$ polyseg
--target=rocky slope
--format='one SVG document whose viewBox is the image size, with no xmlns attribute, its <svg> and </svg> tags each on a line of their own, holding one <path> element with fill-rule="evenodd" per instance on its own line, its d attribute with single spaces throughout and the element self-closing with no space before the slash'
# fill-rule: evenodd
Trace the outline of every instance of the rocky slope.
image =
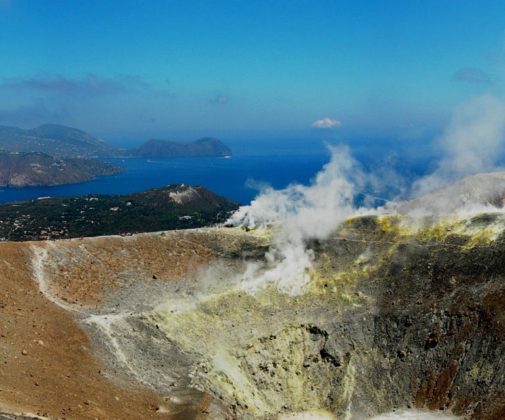
<svg viewBox="0 0 505 420">
<path fill-rule="evenodd" d="M 113 175 L 121 172 L 122 168 L 118 166 L 89 159 L 70 158 L 62 159 L 55 158 L 43 153 L 14 153 L 0 152 L 0 186 L 16 188 L 38 186 L 49 186 L 82 182 L 91 180 L 99 176 Z"/>
<path fill-rule="evenodd" d="M 289 296 L 270 286 L 246 294 L 240 278 L 251 262 L 262 262 L 271 240 L 271 232 L 247 231 L 236 228 L 220 228 L 48 242 L 0 244 L 1 280 L 0 356 L 6 365 L 0 374 L 0 405 L 4 412 L 28 412 L 51 417 L 92 418 L 268 418 L 302 412 L 316 412 L 338 418 L 366 419 L 380 413 L 416 407 L 476 419 L 501 419 L 505 417 L 505 265 L 505 214 L 497 212 L 420 225 L 394 215 L 358 217 L 345 221 L 329 239 L 308 244 L 315 257 L 309 285 L 301 296 Z"/>
</svg>

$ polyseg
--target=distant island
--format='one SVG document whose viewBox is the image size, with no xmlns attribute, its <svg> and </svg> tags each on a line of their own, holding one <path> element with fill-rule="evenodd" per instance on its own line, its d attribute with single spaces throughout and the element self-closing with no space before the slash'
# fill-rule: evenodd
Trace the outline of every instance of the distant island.
<svg viewBox="0 0 505 420">
<path fill-rule="evenodd" d="M 108 163 L 106 163 L 91 159 L 79 158 L 56 158 L 44 153 L 34 152 L 29 153 L 21 152 L 10 152 L 0 151 L 0 186 L 16 188 L 39 186 L 50 186 L 82 182 L 91 180 L 99 176 L 113 175 L 122 172 L 122 167 Z"/>
<path fill-rule="evenodd" d="M 63 198 L 43 198 L 31 201 L 0 205 L 0 241 L 40 240 L 121 234 L 126 235 L 134 233 L 201 227 L 224 222 L 239 204 L 217 195 L 200 186 L 193 186 L 178 184 L 159 189 L 154 189 L 144 192 L 125 195 L 91 195 L 83 197 Z"/>
<path fill-rule="evenodd" d="M 147 141 L 138 147 L 130 149 L 122 149 L 110 146 L 102 140 L 95 137 L 79 129 L 53 124 L 46 124 L 32 129 L 25 129 L 8 126 L 0 126 L 0 150 L 11 152 L 38 152 L 61 158 L 124 157 L 192 157 L 196 156 L 217 157 L 230 156 L 232 152 L 229 147 L 216 138 L 207 137 L 190 142 L 181 142 L 155 139 Z"/>
<path fill-rule="evenodd" d="M 125 158 L 130 157 L 153 158 L 182 157 L 223 157 L 232 155 L 231 149 L 218 139 L 208 137 L 189 142 L 181 142 L 162 140 L 148 140 L 137 148 L 123 149 L 110 146 L 102 140 L 78 129 L 55 124 L 47 124 L 30 129 L 7 126 L 0 126 L 0 186 L 16 187 L 39 186 L 48 186 L 82 182 L 87 181 L 102 175 L 112 175 L 121 171 L 121 167 L 98 161 L 94 158 Z"/>
<path fill-rule="evenodd" d="M 130 155 L 140 157 L 194 157 L 198 156 L 207 157 L 219 157 L 230 156 L 232 153 L 229 147 L 216 138 L 203 138 L 192 142 L 179 142 L 160 140 L 150 140 L 146 142 L 139 147 L 128 151 Z"/>
<path fill-rule="evenodd" d="M 4 126 L 0 126 L 0 149 L 9 152 L 38 152 L 47 154 L 56 157 L 75 158 L 82 157 L 112 156 L 118 153 L 118 150 L 108 145 L 103 141 L 81 130 L 64 126 L 52 124 L 47 124 L 31 129 L 24 129 L 16 127 Z"/>
</svg>

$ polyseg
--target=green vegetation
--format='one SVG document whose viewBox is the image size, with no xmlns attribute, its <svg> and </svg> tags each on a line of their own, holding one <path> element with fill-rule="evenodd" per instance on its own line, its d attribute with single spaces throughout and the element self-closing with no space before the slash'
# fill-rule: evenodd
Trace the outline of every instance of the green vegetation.
<svg viewBox="0 0 505 420">
<path fill-rule="evenodd" d="M 43 198 L 27 202 L 0 205 L 0 240 L 11 240 L 15 241 L 51 239 L 137 233 L 144 232 L 202 227 L 224 222 L 232 211 L 238 207 L 237 203 L 214 194 L 202 187 L 193 187 L 182 184 L 168 186 L 161 189 L 154 189 L 144 192 L 120 196 L 92 195 L 84 197 L 64 198 Z"/>
</svg>

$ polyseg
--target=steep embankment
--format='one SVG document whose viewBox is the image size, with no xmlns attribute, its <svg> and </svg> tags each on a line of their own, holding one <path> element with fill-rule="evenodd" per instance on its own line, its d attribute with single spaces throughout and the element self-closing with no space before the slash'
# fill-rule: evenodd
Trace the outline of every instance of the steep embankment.
<svg viewBox="0 0 505 420">
<path fill-rule="evenodd" d="M 84 417 L 102 410 L 111 417 L 155 415 L 150 405 L 162 415 L 187 415 L 190 408 L 209 418 L 224 418 L 224 412 L 243 418 L 260 418 L 305 411 L 324 410 L 337 416 L 361 419 L 398 408 L 416 407 L 437 410 L 450 409 L 456 414 L 478 419 L 501 419 L 505 414 L 505 317 L 504 214 L 495 213 L 415 227 L 394 216 L 359 217 L 346 222 L 327 240 L 309 244 L 315 258 L 310 282 L 303 295 L 289 297 L 269 285 L 252 295 L 245 292 L 239 280 L 251 262 L 261 262 L 271 240 L 268 233 L 218 228 L 121 237 L 94 238 L 24 244 L 4 244 L 0 250 L 6 269 L 2 271 L 4 291 L 2 354 L 10 368 L 3 371 L 1 401 L 13 411 L 46 412 L 54 416 L 70 408 Z M 90 390 L 84 403 L 77 387 Z M 123 387 L 130 382 L 145 391 L 133 391 Z"/>
</svg>

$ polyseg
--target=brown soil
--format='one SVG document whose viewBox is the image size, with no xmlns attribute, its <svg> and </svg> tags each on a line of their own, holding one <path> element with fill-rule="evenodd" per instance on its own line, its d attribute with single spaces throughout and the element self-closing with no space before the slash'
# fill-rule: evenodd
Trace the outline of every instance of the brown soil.
<svg viewBox="0 0 505 420">
<path fill-rule="evenodd" d="M 100 303 L 107 292 L 123 286 L 126 278 L 132 277 L 136 281 L 148 282 L 153 279 L 172 280 L 189 276 L 212 257 L 210 250 L 200 243 L 198 233 L 177 231 L 173 232 L 139 235 L 128 237 L 104 237 L 77 239 L 65 241 L 65 248 L 59 247 L 54 251 L 50 245 L 47 247 L 50 253 L 57 252 L 57 258 L 52 258 L 54 266 L 45 268 L 51 276 L 52 292 L 61 299 L 70 303 L 81 305 L 92 305 Z M 80 252 L 75 252 L 75 248 L 80 248 Z M 42 242 L 35 246 L 44 246 Z M 75 259 L 78 254 L 80 259 Z M 133 266 L 134 273 L 131 272 Z"/>
<path fill-rule="evenodd" d="M 40 292 L 32 277 L 30 243 L 1 243 L 0 251 L 0 412 L 27 413 L 54 418 L 105 419 L 129 419 L 168 418 L 167 414 L 158 413 L 169 408 L 162 397 L 147 389 L 131 388 L 114 383 L 105 376 L 105 368 L 92 355 L 88 338 L 73 319 L 72 315 L 50 303 Z"/>
</svg>

